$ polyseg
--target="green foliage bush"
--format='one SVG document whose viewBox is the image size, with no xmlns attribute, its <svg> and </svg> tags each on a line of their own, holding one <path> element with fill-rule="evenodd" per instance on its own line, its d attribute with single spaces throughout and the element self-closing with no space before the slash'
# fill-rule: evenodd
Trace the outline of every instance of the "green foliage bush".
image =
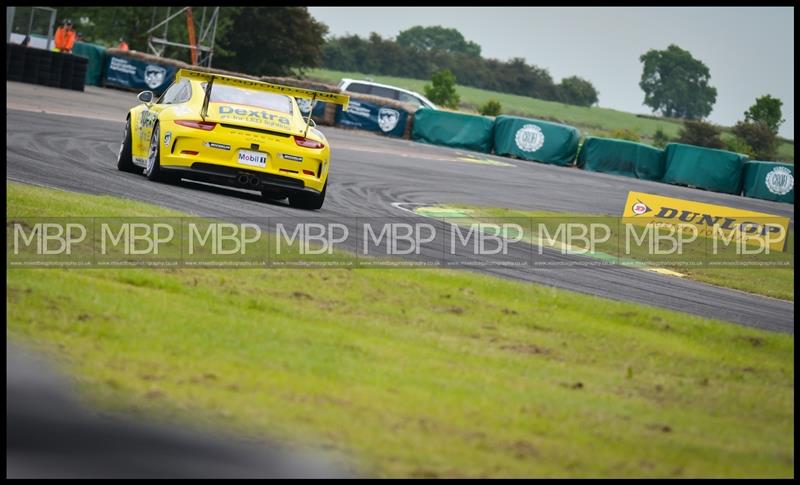
<svg viewBox="0 0 800 485">
<path fill-rule="evenodd" d="M 670 138 L 666 134 L 660 126 L 656 130 L 653 136 L 653 145 L 659 148 L 663 148 L 670 142 Z"/>
<path fill-rule="evenodd" d="M 478 112 L 482 115 L 487 116 L 497 116 L 501 114 L 502 106 L 498 101 L 494 100 L 489 100 L 483 105 L 478 108 Z"/>
<path fill-rule="evenodd" d="M 726 142 L 726 150 L 747 155 L 751 159 L 757 158 L 755 151 L 749 145 L 746 141 L 738 137 L 734 137 Z"/>
<path fill-rule="evenodd" d="M 612 138 L 625 140 L 637 142 L 640 141 L 640 136 L 636 131 L 626 128 L 613 130 L 610 134 L 611 139 Z"/>
<path fill-rule="evenodd" d="M 556 87 L 558 98 L 563 103 L 580 106 L 592 106 L 598 102 L 598 92 L 590 82 L 577 76 L 574 76 L 563 79 Z"/>
<path fill-rule="evenodd" d="M 709 123 L 698 120 L 696 121 L 686 120 L 680 132 L 677 141 L 681 143 L 710 148 L 719 149 L 724 149 L 725 146 L 721 138 L 721 132 L 719 128 Z"/>
<path fill-rule="evenodd" d="M 776 156 L 777 140 L 777 136 L 766 123 L 739 121 L 732 129 L 733 134 L 751 148 L 755 158 L 762 160 L 773 160 Z"/>
<path fill-rule="evenodd" d="M 432 84 L 424 86 L 424 95 L 434 103 L 448 108 L 455 109 L 458 105 L 460 98 L 456 91 L 456 78 L 449 70 L 445 69 L 434 74 L 431 79 Z"/>
</svg>

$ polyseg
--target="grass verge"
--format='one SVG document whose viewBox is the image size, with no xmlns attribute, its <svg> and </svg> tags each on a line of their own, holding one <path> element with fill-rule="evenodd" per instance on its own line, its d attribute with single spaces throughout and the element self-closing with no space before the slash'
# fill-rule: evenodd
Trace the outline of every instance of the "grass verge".
<svg viewBox="0 0 800 485">
<path fill-rule="evenodd" d="M 219 426 L 245 434 L 332 448 L 356 458 L 364 474 L 384 476 L 793 476 L 793 338 L 678 313 L 463 272 L 407 269 L 319 270 L 255 269 L 175 269 L 8 269 L 7 274 L 8 336 L 50 351 L 71 369 L 90 402 L 105 408 Z M 87 216 L 174 215 L 171 211 L 131 201 L 8 184 L 7 215 Z"/>
</svg>

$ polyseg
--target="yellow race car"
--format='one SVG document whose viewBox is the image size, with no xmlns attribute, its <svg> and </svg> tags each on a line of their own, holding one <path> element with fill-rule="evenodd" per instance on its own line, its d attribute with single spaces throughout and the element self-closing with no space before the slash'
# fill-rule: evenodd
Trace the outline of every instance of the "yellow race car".
<svg viewBox="0 0 800 485">
<path fill-rule="evenodd" d="M 296 98 L 338 104 L 347 109 L 349 96 L 284 86 L 235 77 L 182 69 L 176 75 L 173 83 L 157 100 L 150 90 L 137 95 L 142 104 L 130 110 L 126 121 L 124 138 L 118 154 L 118 170 L 143 174 L 151 180 L 169 182 L 184 178 L 260 191 L 264 199 L 281 199 L 287 197 L 291 206 L 307 209 L 319 209 L 324 201 L 330 167 L 330 149 L 326 137 L 316 129 L 313 120 L 302 116 Z"/>
</svg>

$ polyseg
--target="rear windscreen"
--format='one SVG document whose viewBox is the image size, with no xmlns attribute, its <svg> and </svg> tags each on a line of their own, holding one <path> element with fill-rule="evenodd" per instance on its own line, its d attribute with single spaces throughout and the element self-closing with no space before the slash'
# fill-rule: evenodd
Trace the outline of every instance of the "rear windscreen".
<svg viewBox="0 0 800 485">
<path fill-rule="evenodd" d="M 274 93 L 254 90 L 221 84 L 214 84 L 212 90 L 210 98 L 210 102 L 223 103 L 251 106 L 289 114 L 292 114 L 292 105 L 291 98 L 285 95 Z M 206 89 L 206 83 L 203 83 L 203 89 Z"/>
</svg>

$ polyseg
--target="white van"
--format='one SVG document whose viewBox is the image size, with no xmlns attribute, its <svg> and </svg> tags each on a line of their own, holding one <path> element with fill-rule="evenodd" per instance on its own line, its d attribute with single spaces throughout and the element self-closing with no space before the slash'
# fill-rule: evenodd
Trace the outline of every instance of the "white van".
<svg viewBox="0 0 800 485">
<path fill-rule="evenodd" d="M 339 83 L 338 88 L 343 91 L 348 92 L 366 94 L 396 100 L 405 103 L 411 104 L 421 108 L 437 109 L 437 107 L 429 100 L 420 94 L 415 92 L 396 87 L 363 80 L 356 80 L 345 78 Z"/>
</svg>

